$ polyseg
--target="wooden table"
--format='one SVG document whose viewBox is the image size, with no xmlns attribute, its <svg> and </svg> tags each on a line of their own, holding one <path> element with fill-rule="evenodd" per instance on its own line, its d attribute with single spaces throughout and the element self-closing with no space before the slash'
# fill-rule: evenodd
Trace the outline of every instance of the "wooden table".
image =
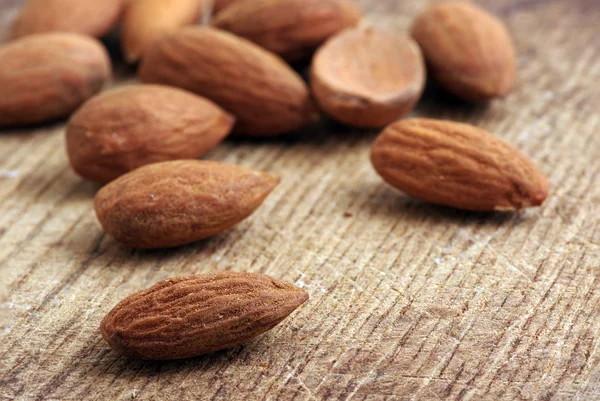
<svg viewBox="0 0 600 401">
<path fill-rule="evenodd" d="M 552 186 L 545 206 L 515 214 L 477 214 L 428 205 L 402 195 L 383 183 L 373 170 L 367 156 L 376 132 L 358 132 L 327 122 L 286 138 L 259 141 L 229 140 L 209 155 L 210 159 L 236 163 L 281 175 L 283 182 L 252 217 L 226 233 L 186 247 L 163 251 L 136 251 L 119 245 L 101 231 L 91 204 L 97 187 L 80 179 L 70 170 L 64 150 L 64 124 L 0 133 L 0 399 L 5 400 L 435 400 L 600 400 L 600 108 L 600 3 L 596 0 L 487 0 L 480 3 L 506 21 L 514 36 L 519 55 L 519 82 L 514 94 L 485 106 L 468 106 L 431 87 L 413 114 L 476 123 L 514 144 L 539 164 Z M 121 298 L 167 277 L 228 270 L 262 272 L 295 283 L 310 292 L 311 300 L 272 331 L 243 346 L 204 357 L 175 362 L 144 362 L 117 356 L 97 332 L 100 319 Z M 358 2 L 373 23 L 403 32 L 427 1 L 364 0 Z M 18 0 L 1 0 L 0 12 L 5 22 L 12 17 Z"/>
</svg>

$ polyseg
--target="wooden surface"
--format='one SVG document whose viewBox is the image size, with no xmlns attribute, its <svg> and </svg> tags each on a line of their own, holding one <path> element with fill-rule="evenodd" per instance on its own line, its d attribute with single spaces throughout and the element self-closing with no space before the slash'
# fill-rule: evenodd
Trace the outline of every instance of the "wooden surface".
<svg viewBox="0 0 600 401">
<path fill-rule="evenodd" d="M 0 141 L 0 399 L 37 400 L 479 400 L 600 400 L 600 113 L 600 3 L 596 0 L 486 0 L 481 3 L 506 21 L 514 35 L 519 54 L 519 83 L 513 95 L 484 107 L 465 105 L 430 87 L 414 114 L 472 122 L 515 144 L 539 164 L 552 186 L 545 206 L 515 214 L 475 214 L 427 205 L 398 193 L 383 183 L 371 168 L 367 153 L 376 133 L 355 132 L 329 122 L 283 139 L 259 141 L 229 140 L 209 155 L 210 159 L 237 163 L 283 176 L 282 183 L 251 218 L 227 232 L 212 239 L 174 250 L 145 252 L 123 248 L 103 233 L 93 213 L 92 200 L 97 187 L 78 178 L 67 165 L 62 123 L 37 129 L 1 132 Z M 102 317 L 121 298 L 167 277 L 225 270 L 261 272 L 296 283 L 309 291 L 311 300 L 275 329 L 242 347 L 185 361 L 158 363 L 138 361 L 118 356 L 102 341 L 97 328 Z M 358 0 L 371 22 L 404 32 L 427 1 Z M 0 0 L 2 19 L 10 20 L 17 0 Z"/>
</svg>

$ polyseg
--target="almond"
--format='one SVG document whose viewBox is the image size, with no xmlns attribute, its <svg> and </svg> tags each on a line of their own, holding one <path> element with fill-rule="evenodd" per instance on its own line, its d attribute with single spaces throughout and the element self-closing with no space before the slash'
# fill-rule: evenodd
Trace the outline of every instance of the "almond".
<svg viewBox="0 0 600 401">
<path fill-rule="evenodd" d="M 412 29 L 412 35 L 421 47 L 433 77 L 448 91 L 465 100 L 474 102 L 488 100 L 495 97 L 502 97 L 508 94 L 513 87 L 516 73 L 516 57 L 513 43 L 505 26 L 500 20 L 473 4 L 464 2 L 446 2 L 434 5 L 417 18 Z"/>
<path fill-rule="evenodd" d="M 193 24 L 199 20 L 203 6 L 203 0 L 131 0 L 125 11 L 122 26 L 122 45 L 124 56 L 128 62 L 137 62 L 144 50 L 162 35 L 172 32 L 183 26 Z"/>
<path fill-rule="evenodd" d="M 189 159 L 199 157 L 215 147 L 230 133 L 234 122 L 234 118 L 210 101 L 180 89 L 156 85 L 136 85 L 112 90 L 99 95 L 86 102 L 72 117 L 67 127 L 66 136 L 67 151 L 71 165 L 78 174 L 89 180 L 101 183 L 109 182 L 119 176 L 145 164 L 178 159 Z"/>
<path fill-rule="evenodd" d="M 360 27 L 345 30 L 328 41 L 318 50 L 313 59 L 311 75 L 311 87 L 317 102 L 323 111 L 342 123 L 354 126 L 368 128 L 380 128 L 396 120 L 411 111 L 422 94 L 425 81 L 425 70 L 422 55 L 417 45 L 409 38 L 370 27 Z"/>
<path fill-rule="evenodd" d="M 214 14 L 218 13 L 230 5 L 240 0 L 213 0 L 213 4 Z"/>
<path fill-rule="evenodd" d="M 216 29 L 197 27 L 187 27 L 158 41 L 145 55 L 140 67 L 139 76 L 143 82 L 166 84 L 186 89 L 212 100 L 236 116 L 237 124 L 234 132 L 250 136 L 270 136 L 296 130 L 318 119 L 318 113 L 311 99 L 308 88 L 299 75 L 275 55 L 246 40 Z"/>
<path fill-rule="evenodd" d="M 36 124 L 67 116 L 89 98 L 101 90 L 110 75 L 111 67 L 108 55 L 103 47 L 97 40 L 76 34 L 62 33 L 50 33 L 30 36 L 10 42 L 0 47 L 0 126 L 11 126 Z"/>
<path fill-rule="evenodd" d="M 210 161 L 180 160 L 152 164 L 141 167 L 114 180 L 99 191 L 95 199 L 95 208 L 97 216 L 104 229 L 118 241 L 125 245 L 137 248 L 162 248 L 179 246 L 212 236 L 229 228 L 246 218 L 255 210 L 278 183 L 279 179 L 265 173 L 255 171 L 239 166 Z"/>
<path fill-rule="evenodd" d="M 105 36 L 118 22 L 125 0 L 28 0 L 17 17 L 12 28 L 12 36 L 16 38 L 37 33 L 54 32 L 72 32 L 99 38 Z"/>
<path fill-rule="evenodd" d="M 357 25 L 361 19 L 361 15 L 357 8 L 345 0 L 244 0 L 235 3 L 216 16 L 214 23 L 215 27 L 226 30 L 252 41 L 265 48 L 280 55 L 288 61 L 295 61 L 310 55 L 322 42 L 343 29 Z"/>
<path fill-rule="evenodd" d="M 424 119 L 409 119 L 396 122 L 387 127 L 375 142 L 372 148 L 371 159 L 376 171 L 391 185 L 411 196 L 433 203 L 451 206 L 461 209 L 480 211 L 517 210 L 524 207 L 541 205 L 547 197 L 548 188 L 546 179 L 533 162 L 515 148 L 485 131 L 470 125 L 448 121 Z"/>
<path fill-rule="evenodd" d="M 134 293 L 117 304 L 103 319 L 100 326 L 101 335 L 116 352 L 127 356 L 150 360 L 163 360 L 188 358 L 238 346 L 272 329 L 308 299 L 308 294 L 303 290 L 287 283 L 262 274 L 226 272 L 214 274 L 172 278 L 160 282 L 147 290 Z"/>
</svg>

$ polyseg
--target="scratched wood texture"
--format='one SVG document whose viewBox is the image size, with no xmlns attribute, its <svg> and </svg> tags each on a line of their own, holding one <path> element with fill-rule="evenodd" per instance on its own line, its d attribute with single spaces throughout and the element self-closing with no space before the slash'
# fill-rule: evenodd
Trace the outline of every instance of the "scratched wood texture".
<svg viewBox="0 0 600 401">
<path fill-rule="evenodd" d="M 515 93 L 487 106 L 468 106 L 430 86 L 414 114 L 474 123 L 515 144 L 539 164 L 552 186 L 545 206 L 515 214 L 476 214 L 427 205 L 398 193 L 383 183 L 371 168 L 367 154 L 375 132 L 358 132 L 327 122 L 282 139 L 255 141 L 228 140 L 207 157 L 282 175 L 282 183 L 252 217 L 222 235 L 191 245 L 167 251 L 136 251 L 119 245 L 103 233 L 93 213 L 92 200 L 97 187 L 78 178 L 69 168 L 64 149 L 64 123 L 0 134 L 0 400 L 600 400 L 600 113 L 600 3 L 596 0 L 487 0 L 480 3 L 505 20 L 514 35 L 519 55 L 519 80 Z M 310 301 L 272 331 L 243 346 L 195 359 L 160 363 L 137 361 L 116 355 L 102 340 L 97 329 L 101 319 L 122 297 L 168 277 L 229 270 L 261 272 L 295 283 L 310 292 Z M 428 1 L 363 0 L 358 2 L 372 23 L 403 32 Z M 0 0 L 3 27 L 14 15 L 18 0 Z M 118 65 L 116 84 L 131 70 Z"/>
</svg>

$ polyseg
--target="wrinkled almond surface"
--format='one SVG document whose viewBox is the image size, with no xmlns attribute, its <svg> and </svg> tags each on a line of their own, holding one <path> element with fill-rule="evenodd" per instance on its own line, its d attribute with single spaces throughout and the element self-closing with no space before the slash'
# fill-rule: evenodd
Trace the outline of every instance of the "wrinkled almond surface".
<svg viewBox="0 0 600 401">
<path fill-rule="evenodd" d="M 162 35 L 167 34 L 183 26 L 192 24 L 198 21 L 204 4 L 203 0 L 131 0 L 125 10 L 122 26 L 122 46 L 126 61 L 135 62 L 142 56 L 143 51 Z"/>
<path fill-rule="evenodd" d="M 421 47 L 432 75 L 446 90 L 467 101 L 482 101 L 507 95 L 513 87 L 516 73 L 516 57 L 513 43 L 505 26 L 500 20 L 471 3 L 451 1 L 434 5 L 417 18 L 412 28 L 412 35 Z"/>
<path fill-rule="evenodd" d="M 516 210 L 529 206 L 540 206 L 547 197 L 547 181 L 535 164 L 515 148 L 484 130 L 465 124 L 439 120 L 421 119 L 407 119 L 389 125 L 377 139 L 372 148 L 371 160 L 375 169 L 389 184 L 414 197 L 430 202 L 468 210 L 481 211 Z"/>
<path fill-rule="evenodd" d="M 275 55 L 244 39 L 223 31 L 211 28 L 187 27 L 158 41 L 145 55 L 140 67 L 139 76 L 142 81 L 152 83 L 160 83 L 180 87 L 211 99 L 238 118 L 234 133 L 252 136 L 267 136 L 281 134 L 298 129 L 318 119 L 318 113 L 311 99 L 308 88 L 299 75 Z"/>
<path fill-rule="evenodd" d="M 290 61 L 295 61 L 311 54 L 317 46 L 336 33 L 346 28 L 357 25 L 361 19 L 361 15 L 357 8 L 346 0 L 244 0 L 235 3 L 219 14 L 213 24 L 218 28 L 226 30 L 250 40 Z"/>
<path fill-rule="evenodd" d="M 180 160 L 152 164 L 141 167 L 116 179 L 101 189 L 96 196 L 94 204 L 97 216 L 104 229 L 118 241 L 125 245 L 137 248 L 160 248 L 180 246 L 209 237 L 225 230 L 246 218 L 255 210 L 278 183 L 279 179 L 267 174 L 235 165 L 209 161 L 189 160 Z"/>
<path fill-rule="evenodd" d="M 135 85 L 112 90 L 101 94 L 91 99 L 83 105 L 69 121 L 66 132 L 67 151 L 71 165 L 78 174 L 89 180 L 101 183 L 106 183 L 129 171 L 146 164 L 178 159 L 190 159 L 202 156 L 222 141 L 230 133 L 235 119 L 212 102 L 181 89 L 157 85 Z"/>
<path fill-rule="evenodd" d="M 192 357 L 240 345 L 273 328 L 309 298 L 305 291 L 285 282 L 260 274 L 250 273 L 221 272 L 216 274 L 171 278 L 158 283 L 149 289 L 132 294 L 116 305 L 101 322 L 100 330 L 104 338 L 115 351 L 131 357 L 153 360 L 166 360 Z"/>
<path fill-rule="evenodd" d="M 19 37 L 38 33 L 53 32 L 72 32 L 99 38 L 105 36 L 117 23 L 123 7 L 126 0 L 28 0 L 17 17 L 12 28 L 12 37 Z"/>
<path fill-rule="evenodd" d="M 313 59 L 311 75 L 311 87 L 317 102 L 323 111 L 339 121 L 353 126 L 381 128 L 411 111 L 422 94 L 425 81 L 425 70 L 422 55 L 417 45 L 409 38 L 370 27 L 360 27 L 345 30 L 328 41 L 318 50 Z"/>
<path fill-rule="evenodd" d="M 76 34 L 62 33 L 50 33 L 30 36 L 12 41 L 0 47 L 0 126 L 35 124 L 67 116 L 89 98 L 101 90 L 110 75 L 111 65 L 107 52 L 97 40 Z"/>
</svg>

